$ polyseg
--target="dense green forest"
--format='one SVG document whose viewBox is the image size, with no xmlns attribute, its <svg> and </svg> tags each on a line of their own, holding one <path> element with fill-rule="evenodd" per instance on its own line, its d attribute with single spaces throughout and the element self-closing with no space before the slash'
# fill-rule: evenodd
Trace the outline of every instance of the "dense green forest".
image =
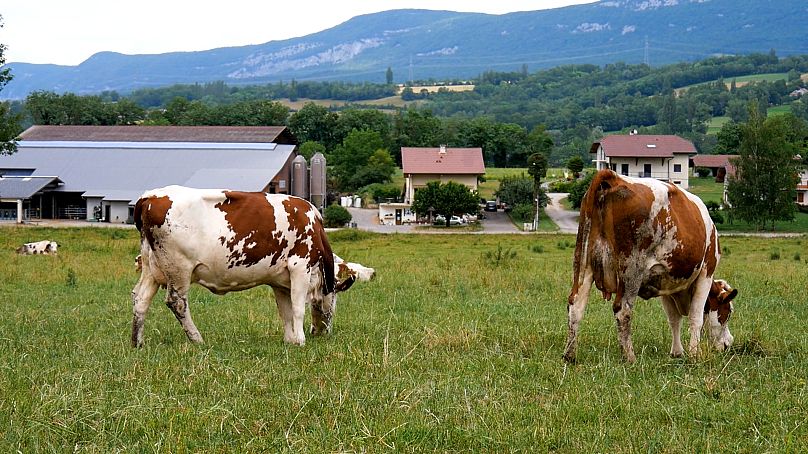
<svg viewBox="0 0 808 454">
<path fill-rule="evenodd" d="M 729 117 L 729 127 L 748 118 L 748 105 L 759 105 L 762 113 L 770 106 L 786 106 L 798 117 L 808 120 L 808 101 L 796 100 L 788 94 L 806 84 L 800 76 L 808 72 L 808 55 L 779 58 L 773 50 L 767 54 L 715 57 L 692 63 L 683 63 L 653 68 L 643 64 L 570 65 L 529 73 L 524 66 L 520 72 L 484 72 L 474 82 L 474 91 L 459 92 L 442 90 L 432 93 L 407 91 L 407 96 L 418 100 L 405 108 L 379 109 L 366 101 L 393 96 L 398 88 L 390 84 L 294 81 L 256 86 L 228 86 L 221 82 L 139 90 L 124 96 L 112 91 L 93 96 L 36 92 L 11 107 L 26 116 L 25 124 L 76 124 L 287 125 L 302 143 L 315 141 L 328 155 L 337 149 L 353 129 L 377 131 L 383 144 L 397 162 L 400 146 L 482 146 L 487 165 L 501 167 L 524 166 L 530 153 L 547 150 L 547 139 L 553 143 L 548 156 L 550 166 L 564 165 L 574 155 L 589 163 L 589 145 L 607 133 L 637 129 L 643 133 L 675 134 L 691 139 L 702 153 L 727 152 L 718 135 L 707 133 L 708 122 L 715 117 Z M 301 99 L 351 101 L 348 107 L 330 108 L 310 103 L 294 112 L 279 101 Z"/>
</svg>

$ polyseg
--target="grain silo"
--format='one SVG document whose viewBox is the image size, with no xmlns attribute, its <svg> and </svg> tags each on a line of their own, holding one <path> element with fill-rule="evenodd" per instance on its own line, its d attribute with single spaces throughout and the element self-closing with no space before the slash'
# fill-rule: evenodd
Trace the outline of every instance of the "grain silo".
<svg viewBox="0 0 808 454">
<path fill-rule="evenodd" d="M 307 199 L 309 198 L 308 166 L 304 156 L 299 155 L 292 160 L 291 181 L 291 195 Z"/>
<path fill-rule="evenodd" d="M 310 202 L 321 211 L 325 208 L 326 198 L 326 160 L 324 155 L 318 152 L 312 156 L 310 170 Z"/>
</svg>

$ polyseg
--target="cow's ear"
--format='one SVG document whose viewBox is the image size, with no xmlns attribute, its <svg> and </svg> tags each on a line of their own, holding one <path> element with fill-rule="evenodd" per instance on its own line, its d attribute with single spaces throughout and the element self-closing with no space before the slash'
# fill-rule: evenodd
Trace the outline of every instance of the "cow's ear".
<svg viewBox="0 0 808 454">
<path fill-rule="evenodd" d="M 338 283 L 337 284 L 335 288 L 335 292 L 342 292 L 348 290 L 354 283 L 356 279 L 355 275 L 350 275 L 348 278 Z"/>
<path fill-rule="evenodd" d="M 729 294 L 729 295 L 724 298 L 725 301 L 729 301 L 734 300 L 738 293 L 738 291 L 737 289 L 733 289 Z"/>
</svg>

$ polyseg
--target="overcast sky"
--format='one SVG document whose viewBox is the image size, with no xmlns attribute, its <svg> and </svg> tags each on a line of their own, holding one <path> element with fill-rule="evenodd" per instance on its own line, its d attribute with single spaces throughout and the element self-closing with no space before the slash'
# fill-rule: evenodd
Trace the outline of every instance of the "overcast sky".
<svg viewBox="0 0 808 454">
<path fill-rule="evenodd" d="M 99 51 L 112 51 L 128 54 L 150 54 L 177 51 L 194 51 L 223 47 L 256 44 L 302 36 L 330 28 L 358 15 L 394 9 L 411 8 L 502 14 L 508 12 L 538 10 L 592 2 L 593 0 L 304 0 L 279 1 L 267 0 L 141 0 L 127 1 L 105 0 L 1 0 L 0 8 L 4 28 L 0 28 L 0 43 L 7 46 L 5 53 L 6 62 L 46 63 L 68 65 L 77 65 Z"/>
</svg>

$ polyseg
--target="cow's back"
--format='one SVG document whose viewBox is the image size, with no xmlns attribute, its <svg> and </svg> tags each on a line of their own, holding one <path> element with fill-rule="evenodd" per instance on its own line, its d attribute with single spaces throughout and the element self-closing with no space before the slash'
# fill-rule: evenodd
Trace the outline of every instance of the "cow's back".
<svg viewBox="0 0 808 454">
<path fill-rule="evenodd" d="M 260 284 L 284 284 L 288 279 L 288 268 L 291 264 L 317 267 L 322 276 L 323 292 L 334 291 L 333 255 L 325 235 L 320 215 L 314 207 L 304 200 L 291 196 L 223 190 L 195 189 L 172 186 L 145 192 L 135 207 L 135 222 L 144 240 L 155 255 L 155 263 L 164 269 L 178 262 L 194 269 L 191 279 L 218 293 L 247 288 Z"/>
</svg>

